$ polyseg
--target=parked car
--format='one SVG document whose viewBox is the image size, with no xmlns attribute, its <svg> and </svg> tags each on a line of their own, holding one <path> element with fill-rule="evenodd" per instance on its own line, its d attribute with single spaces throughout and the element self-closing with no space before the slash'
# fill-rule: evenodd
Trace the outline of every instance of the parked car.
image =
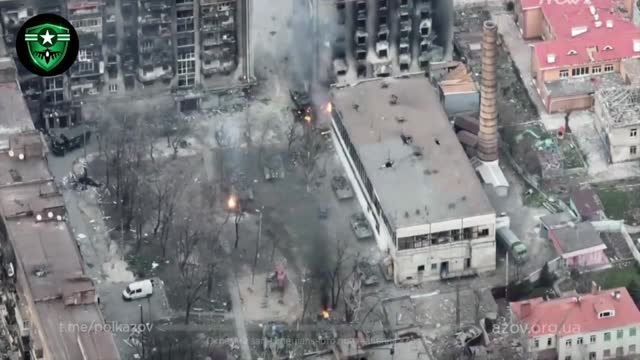
<svg viewBox="0 0 640 360">
<path fill-rule="evenodd" d="M 50 130 L 49 135 L 51 152 L 57 156 L 63 156 L 69 152 L 82 147 L 86 145 L 91 136 L 91 132 L 87 127 L 81 126 L 69 128 Z"/>
<path fill-rule="evenodd" d="M 125 301 L 139 299 L 149 297 L 153 294 L 153 281 L 148 279 L 130 283 L 123 291 L 122 296 Z"/>
</svg>

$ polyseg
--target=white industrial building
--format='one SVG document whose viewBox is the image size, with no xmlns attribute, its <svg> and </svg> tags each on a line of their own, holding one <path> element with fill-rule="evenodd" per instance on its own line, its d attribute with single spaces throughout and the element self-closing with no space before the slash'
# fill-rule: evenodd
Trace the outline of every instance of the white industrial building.
<svg viewBox="0 0 640 360">
<path fill-rule="evenodd" d="M 337 152 L 356 193 L 359 202 L 374 231 L 379 248 L 388 254 L 395 282 L 401 284 L 471 275 L 496 270 L 496 246 L 495 237 L 496 215 L 440 104 L 439 99 L 430 82 L 424 76 L 398 79 L 389 78 L 369 81 L 335 90 L 332 94 L 332 132 Z"/>
</svg>

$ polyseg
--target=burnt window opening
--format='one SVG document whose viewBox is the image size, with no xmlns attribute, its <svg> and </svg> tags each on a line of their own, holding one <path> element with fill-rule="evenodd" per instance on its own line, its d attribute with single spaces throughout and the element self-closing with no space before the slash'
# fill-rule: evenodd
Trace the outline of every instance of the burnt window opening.
<svg viewBox="0 0 640 360">
<path fill-rule="evenodd" d="M 420 12 L 421 19 L 425 20 L 426 19 L 431 18 L 431 15 L 429 10 L 427 9 L 422 9 Z"/>
<path fill-rule="evenodd" d="M 422 27 L 421 30 L 421 35 L 425 36 L 429 35 L 430 31 L 430 28 L 428 27 Z"/>
<path fill-rule="evenodd" d="M 347 71 L 345 70 L 338 70 L 337 73 L 337 75 L 342 76 L 346 75 Z"/>
<path fill-rule="evenodd" d="M 338 10 L 342 10 L 345 9 L 345 3 L 343 2 L 338 2 L 336 5 L 336 6 Z"/>
<path fill-rule="evenodd" d="M 366 26 L 366 19 L 357 19 L 357 27 L 360 28 L 365 28 Z"/>
<path fill-rule="evenodd" d="M 400 46 L 399 50 L 401 55 L 408 54 L 409 54 L 409 46 Z"/>
<path fill-rule="evenodd" d="M 383 15 L 380 15 L 379 18 L 379 24 L 382 25 L 386 25 L 387 23 L 387 17 Z"/>
<path fill-rule="evenodd" d="M 410 18 L 408 13 L 403 13 L 401 14 L 400 15 L 400 21 L 403 22 L 408 22 Z"/>
<path fill-rule="evenodd" d="M 407 29 L 403 29 L 402 31 L 401 29 L 400 35 L 402 39 L 408 39 L 409 35 L 409 30 Z"/>
<path fill-rule="evenodd" d="M 366 36 L 358 36 L 357 39 L 357 44 L 360 45 L 366 45 Z"/>
<path fill-rule="evenodd" d="M 364 65 L 359 65 L 357 68 L 357 76 L 360 77 L 365 77 L 367 72 L 366 70 L 366 66 Z"/>
<path fill-rule="evenodd" d="M 378 37 L 378 41 L 387 41 L 388 37 L 388 33 L 384 32 L 380 33 L 379 33 Z"/>
<path fill-rule="evenodd" d="M 357 3 L 357 11 L 361 12 L 362 11 L 366 11 L 367 7 L 367 3 L 365 1 L 361 1 Z"/>
<path fill-rule="evenodd" d="M 409 64 L 407 63 L 400 63 L 400 70 L 403 71 L 408 71 L 409 69 Z"/>
<path fill-rule="evenodd" d="M 388 55 L 388 53 L 386 49 L 383 49 L 379 51 L 379 57 L 382 58 L 386 58 Z"/>
<path fill-rule="evenodd" d="M 400 0 L 400 5 L 403 6 L 407 6 L 408 4 L 408 0 Z"/>
<path fill-rule="evenodd" d="M 362 50 L 360 50 L 356 53 L 358 61 L 359 60 L 365 60 L 367 55 L 366 51 Z"/>
<path fill-rule="evenodd" d="M 421 52 L 425 52 L 429 50 L 429 43 L 428 43 L 424 42 L 426 43 L 421 43 L 420 48 Z"/>
</svg>

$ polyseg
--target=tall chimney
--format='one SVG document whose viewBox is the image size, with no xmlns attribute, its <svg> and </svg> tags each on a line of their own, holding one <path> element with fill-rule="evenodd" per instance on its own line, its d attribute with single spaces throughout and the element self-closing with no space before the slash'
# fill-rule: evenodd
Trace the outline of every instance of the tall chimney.
<svg viewBox="0 0 640 360">
<path fill-rule="evenodd" d="M 488 162 L 498 161 L 497 113 L 496 100 L 497 90 L 496 73 L 497 51 L 496 47 L 497 39 L 497 25 L 491 21 L 485 21 L 483 25 L 482 64 L 482 72 L 481 95 L 479 123 L 478 146 L 478 156 L 481 161 Z"/>
</svg>

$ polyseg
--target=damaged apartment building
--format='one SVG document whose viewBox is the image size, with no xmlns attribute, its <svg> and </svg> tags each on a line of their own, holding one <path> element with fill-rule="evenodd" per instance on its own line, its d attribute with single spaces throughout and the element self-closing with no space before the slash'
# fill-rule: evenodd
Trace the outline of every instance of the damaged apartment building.
<svg viewBox="0 0 640 360">
<path fill-rule="evenodd" d="M 70 77 L 65 75 L 44 78 L 33 74 L 24 68 L 19 61 L 16 61 L 21 87 L 30 111 L 38 126 L 44 129 L 69 126 L 80 121 L 81 110 L 78 102 L 73 100 L 70 91 Z M 35 0 L 27 2 L 20 0 L 0 1 L 0 9 L 2 16 L 3 36 L 8 51 L 13 52 L 13 57 L 17 58 L 15 51 L 15 37 L 21 26 L 31 17 L 43 13 L 51 13 L 66 16 L 66 5 L 63 1 L 51 0 Z"/>
<path fill-rule="evenodd" d="M 247 51 L 250 47 L 249 31 L 251 0 L 132 0 L 110 1 L 62 0 L 35 0 L 27 2 L 19 0 L 0 0 L 5 39 L 9 48 L 13 50 L 15 36 L 21 25 L 32 16 L 43 13 L 54 13 L 67 18 L 74 26 L 80 38 L 80 48 L 76 62 L 66 74 L 55 77 L 44 78 L 33 75 L 19 65 L 20 80 L 31 111 L 38 126 L 44 129 L 71 126 L 81 121 L 81 104 L 85 99 L 110 101 L 112 97 L 119 98 L 142 97 L 161 94 L 173 94 L 178 110 L 193 110 L 199 108 L 199 99 L 205 92 L 216 92 L 249 85 L 254 81 L 252 60 Z"/>
<path fill-rule="evenodd" d="M 496 268 L 495 243 L 496 214 L 457 138 L 430 82 L 422 76 L 416 75 L 411 77 L 378 79 L 335 89 L 332 94 L 332 137 L 340 160 L 351 183 L 363 212 L 371 226 L 380 249 L 386 252 L 385 269 L 397 284 L 414 284 L 424 281 L 476 275 Z"/>
<path fill-rule="evenodd" d="M 437 35 L 434 29 L 434 20 L 446 18 L 444 6 L 430 0 L 358 0 L 352 1 L 336 0 L 336 5 L 340 29 L 334 43 L 333 60 L 333 74 L 337 82 L 351 81 L 355 78 L 382 77 L 425 70 L 431 61 L 441 61 L 444 57 L 444 47 L 447 40 L 443 39 L 444 44 L 436 42 Z M 446 21 L 440 20 L 442 28 Z"/>
</svg>

